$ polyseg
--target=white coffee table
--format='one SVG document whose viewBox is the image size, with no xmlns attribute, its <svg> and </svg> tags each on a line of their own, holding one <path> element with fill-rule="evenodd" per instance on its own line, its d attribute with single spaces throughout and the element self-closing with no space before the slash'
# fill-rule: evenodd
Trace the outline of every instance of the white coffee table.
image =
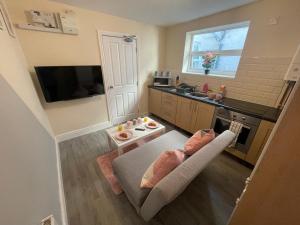
<svg viewBox="0 0 300 225">
<path fill-rule="evenodd" d="M 118 154 L 120 155 L 124 153 L 123 149 L 128 146 L 132 144 L 137 143 L 141 140 L 145 139 L 145 138 L 159 134 L 163 134 L 165 131 L 165 126 L 155 121 L 155 122 L 159 124 L 157 128 L 153 129 L 148 128 L 144 125 L 147 123 L 154 120 L 147 116 L 148 120 L 146 123 L 144 122 L 135 126 L 134 125 L 131 129 L 127 129 L 125 130 L 130 130 L 132 132 L 133 136 L 132 138 L 126 141 L 121 141 L 116 139 L 115 136 L 118 131 L 117 130 L 117 126 L 112 127 L 106 130 L 106 132 L 108 136 L 108 142 L 110 146 L 111 150 L 112 148 L 112 142 L 117 146 Z M 146 130 L 144 131 L 134 130 L 136 129 L 134 128 L 143 128 Z M 125 124 L 122 125 L 125 126 Z"/>
</svg>

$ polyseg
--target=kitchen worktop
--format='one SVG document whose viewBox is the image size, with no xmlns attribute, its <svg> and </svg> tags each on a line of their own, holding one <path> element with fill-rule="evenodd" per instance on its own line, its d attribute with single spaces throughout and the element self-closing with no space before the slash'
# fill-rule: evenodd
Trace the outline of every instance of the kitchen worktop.
<svg viewBox="0 0 300 225">
<path fill-rule="evenodd" d="M 191 99 L 205 103 L 213 105 L 217 107 L 223 107 L 226 109 L 245 114 L 249 116 L 250 116 L 272 122 L 276 122 L 281 112 L 279 109 L 271 107 L 253 103 L 248 102 L 230 98 L 224 98 L 220 101 L 211 100 L 207 98 L 200 98 L 186 94 L 175 91 L 175 87 L 156 87 L 152 85 L 150 85 L 147 87 L 169 93 L 183 97 Z"/>
</svg>

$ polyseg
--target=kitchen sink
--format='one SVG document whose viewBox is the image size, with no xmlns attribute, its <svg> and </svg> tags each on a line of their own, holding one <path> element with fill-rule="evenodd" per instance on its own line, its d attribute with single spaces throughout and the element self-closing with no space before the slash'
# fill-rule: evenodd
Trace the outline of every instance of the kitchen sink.
<svg viewBox="0 0 300 225">
<path fill-rule="evenodd" d="M 199 98 L 206 98 L 207 96 L 207 94 L 206 93 L 196 92 L 192 92 L 188 94 L 188 95 Z"/>
<path fill-rule="evenodd" d="M 185 89 L 181 88 L 174 88 L 170 90 L 170 91 L 179 93 L 184 94 L 188 93 L 187 92 Z"/>
</svg>

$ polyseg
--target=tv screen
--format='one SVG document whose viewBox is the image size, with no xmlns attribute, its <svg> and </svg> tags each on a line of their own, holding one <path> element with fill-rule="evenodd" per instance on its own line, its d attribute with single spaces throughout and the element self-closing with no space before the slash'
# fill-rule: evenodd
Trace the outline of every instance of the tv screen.
<svg viewBox="0 0 300 225">
<path fill-rule="evenodd" d="M 101 66 L 39 66 L 35 68 L 39 82 L 43 92 L 46 101 L 51 102 L 76 99 L 88 97 L 98 95 L 105 94 Z"/>
</svg>

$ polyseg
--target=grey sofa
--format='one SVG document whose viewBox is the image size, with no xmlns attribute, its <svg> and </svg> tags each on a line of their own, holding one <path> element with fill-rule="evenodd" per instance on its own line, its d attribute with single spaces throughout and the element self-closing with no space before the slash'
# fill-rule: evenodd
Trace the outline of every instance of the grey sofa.
<svg viewBox="0 0 300 225">
<path fill-rule="evenodd" d="M 114 172 L 117 178 L 129 200 L 144 220 L 148 221 L 164 206 L 171 202 L 180 194 L 181 194 L 190 183 L 202 170 L 207 164 L 227 147 L 231 143 L 235 136 L 231 131 L 225 131 L 211 142 L 198 151 L 193 155 L 187 159 L 159 182 L 153 189 L 143 189 L 139 187 L 144 173 L 150 165 L 163 151 L 175 149 L 183 149 L 183 147 L 188 138 L 176 131 L 171 131 L 115 159 L 112 164 Z"/>
</svg>

